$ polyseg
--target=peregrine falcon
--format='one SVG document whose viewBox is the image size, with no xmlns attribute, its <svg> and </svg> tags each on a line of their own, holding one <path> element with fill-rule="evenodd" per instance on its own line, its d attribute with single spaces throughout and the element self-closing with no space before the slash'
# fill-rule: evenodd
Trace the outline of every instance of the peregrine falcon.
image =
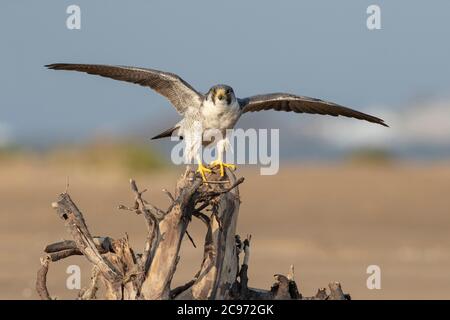
<svg viewBox="0 0 450 320">
<path fill-rule="evenodd" d="M 257 95 L 241 99 L 236 97 L 232 87 L 222 84 L 213 86 L 206 94 L 200 93 L 176 74 L 151 69 L 121 66 L 90 64 L 74 64 L 60 63 L 47 65 L 48 69 L 78 71 L 133 83 L 148 87 L 167 98 L 175 108 L 184 118 L 174 126 L 151 139 L 156 139 L 170 136 L 174 134 L 185 138 L 195 134 L 195 124 L 200 124 L 201 132 L 201 143 L 195 143 L 195 139 L 186 139 L 187 160 L 198 160 L 198 171 L 204 181 L 207 181 L 205 173 L 210 172 L 212 168 L 219 167 L 221 176 L 223 176 L 225 166 L 234 169 L 235 165 L 223 163 L 223 155 L 229 142 L 224 131 L 228 129 L 233 129 L 236 123 L 243 113 L 267 110 L 273 110 L 280 111 L 350 117 L 386 126 L 384 120 L 334 103 L 308 97 L 285 93 L 276 93 Z M 218 159 L 212 162 L 209 168 L 203 165 L 199 152 L 202 144 L 207 145 L 211 141 L 204 141 L 203 132 L 210 129 L 221 131 L 223 138 L 216 142 L 217 146 Z"/>
</svg>

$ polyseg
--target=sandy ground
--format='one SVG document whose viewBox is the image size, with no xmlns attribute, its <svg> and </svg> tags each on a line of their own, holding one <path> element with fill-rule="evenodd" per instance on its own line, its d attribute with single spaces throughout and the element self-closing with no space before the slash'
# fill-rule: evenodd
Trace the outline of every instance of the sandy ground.
<svg viewBox="0 0 450 320">
<path fill-rule="evenodd" d="M 242 202 L 238 232 L 243 235 L 250 233 L 253 235 L 250 269 L 250 286 L 269 288 L 273 281 L 273 274 L 287 272 L 291 264 L 295 265 L 297 279 L 302 294 L 311 295 L 331 281 L 341 281 L 345 292 L 350 293 L 354 299 L 450 299 L 450 165 L 399 165 L 371 167 L 317 164 L 313 165 L 282 166 L 278 176 L 261 176 L 255 168 L 243 168 L 237 173 L 247 178 L 241 189 Z M 70 193 L 84 213 L 93 234 L 120 237 L 127 231 L 134 247 L 139 250 L 143 245 L 145 226 L 141 217 L 117 210 L 117 204 L 132 202 L 127 175 L 81 169 L 68 169 L 22 164 L 0 164 L 0 299 L 35 299 L 34 281 L 43 247 L 48 243 L 70 238 L 49 204 L 65 189 L 66 176 L 70 175 Z M 82 257 L 74 257 L 50 266 L 49 287 L 51 294 L 61 299 L 75 297 L 76 292 L 66 289 L 66 268 L 73 264 L 80 265 L 84 284 L 89 276 L 89 269 Z M 149 188 L 147 199 L 164 208 L 168 200 L 160 190 L 164 188 L 172 189 L 176 178 L 184 169 L 178 168 L 160 174 L 135 176 L 139 184 Z M 185 239 L 175 284 L 180 284 L 192 277 L 201 262 L 201 249 L 194 249 L 189 241 Z M 368 265 L 380 265 L 382 278 L 380 290 L 369 290 L 366 286 Z M 204 231 L 199 223 L 192 223 L 190 230 L 197 244 L 202 244 Z"/>
</svg>

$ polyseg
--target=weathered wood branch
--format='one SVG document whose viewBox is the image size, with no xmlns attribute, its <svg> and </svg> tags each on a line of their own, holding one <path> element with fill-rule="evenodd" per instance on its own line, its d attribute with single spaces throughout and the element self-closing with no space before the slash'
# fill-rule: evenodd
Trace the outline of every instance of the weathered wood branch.
<svg viewBox="0 0 450 320">
<path fill-rule="evenodd" d="M 207 225 L 207 231 L 205 239 L 203 261 L 200 269 L 200 273 L 190 288 L 181 293 L 176 297 L 179 299 L 225 299 L 229 298 L 229 292 L 236 279 L 238 268 L 238 257 L 235 242 L 235 233 L 237 222 L 240 201 L 238 188 L 236 188 L 243 180 L 236 181 L 235 176 L 228 170 L 227 175 L 230 179 L 230 188 L 222 184 L 216 184 L 216 191 L 202 193 L 199 199 L 210 204 L 212 213 Z M 219 196 L 219 199 L 214 199 Z"/>
<path fill-rule="evenodd" d="M 82 300 L 92 300 L 96 298 L 96 294 L 99 288 L 99 276 L 100 278 L 99 270 L 96 265 L 92 268 L 91 275 L 91 281 L 88 287 L 85 288 L 79 291 L 79 299 Z"/>
<path fill-rule="evenodd" d="M 78 298 L 84 300 L 100 298 L 107 299 L 236 299 L 282 299 L 339 300 L 350 299 L 349 295 L 344 294 L 339 283 L 329 283 L 329 295 L 326 289 L 319 289 L 314 297 L 302 297 L 294 278 L 293 266 L 287 276 L 276 274 L 274 284 L 270 290 L 250 288 L 248 274 L 250 258 L 250 235 L 242 242 L 236 231 L 240 204 L 239 185 L 243 182 L 243 178 L 237 179 L 230 170 L 226 169 L 226 178 L 214 173 L 209 176 L 209 183 L 204 183 L 198 175 L 188 167 L 177 183 L 174 193 L 162 189 L 171 202 L 166 210 L 162 210 L 145 200 L 143 195 L 147 189 L 140 191 L 135 181 L 130 179 L 130 186 L 134 196 L 133 206 L 120 205 L 119 209 L 131 211 L 144 217 L 147 227 L 147 235 L 142 253 L 136 253 L 129 245 L 128 235 L 120 239 L 113 239 L 109 237 L 92 237 L 82 213 L 75 204 L 67 192 L 60 194 L 57 202 L 52 204 L 59 216 L 63 221 L 72 239 L 51 244 L 45 247 L 45 256 L 41 258 L 41 267 L 37 273 L 36 289 L 41 299 L 51 299 L 46 283 L 50 263 L 75 255 L 84 255 L 93 266 L 90 283 L 78 293 Z M 205 223 L 206 229 L 203 250 L 203 259 L 196 275 L 188 283 L 172 289 L 171 283 L 180 259 L 180 250 L 182 241 L 185 235 L 195 244 L 187 231 L 188 226 L 193 217 Z M 101 285 L 105 288 L 103 297 L 97 297 Z"/>
<path fill-rule="evenodd" d="M 38 294 L 42 300 L 51 300 L 51 298 L 46 285 L 48 269 L 49 269 L 50 258 L 46 256 L 47 257 L 42 257 L 40 260 L 41 264 L 41 268 L 38 270 L 37 275 L 36 286 L 36 290 Z"/>
<path fill-rule="evenodd" d="M 59 216 L 65 223 L 65 225 L 75 242 L 78 248 L 81 252 L 92 264 L 97 266 L 105 278 L 112 283 L 120 281 L 121 275 L 118 270 L 115 269 L 110 262 L 103 257 L 98 250 L 93 238 L 88 229 L 81 211 L 80 211 L 67 193 L 64 193 L 59 196 L 59 200 L 51 205 L 56 209 Z"/>
</svg>

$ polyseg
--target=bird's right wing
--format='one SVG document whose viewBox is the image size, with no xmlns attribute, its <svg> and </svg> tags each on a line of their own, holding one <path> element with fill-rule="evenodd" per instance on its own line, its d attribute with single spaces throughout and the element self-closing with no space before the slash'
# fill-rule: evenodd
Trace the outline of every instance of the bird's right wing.
<svg viewBox="0 0 450 320">
<path fill-rule="evenodd" d="M 266 94 L 253 96 L 243 99 L 238 99 L 243 113 L 267 110 L 271 110 L 301 113 L 319 114 L 323 115 L 342 116 L 364 120 L 384 126 L 388 127 L 384 120 L 337 104 L 319 99 L 285 93 L 274 93 L 270 94 Z"/>
<path fill-rule="evenodd" d="M 120 66 L 89 64 L 76 64 L 58 63 L 54 64 L 46 65 L 47 68 L 55 70 L 64 70 L 84 72 L 90 74 L 111 78 L 117 80 L 129 82 L 149 87 L 167 98 L 181 115 L 190 107 L 199 108 L 203 99 L 203 95 L 198 92 L 185 81 L 176 74 L 150 69 Z"/>
</svg>

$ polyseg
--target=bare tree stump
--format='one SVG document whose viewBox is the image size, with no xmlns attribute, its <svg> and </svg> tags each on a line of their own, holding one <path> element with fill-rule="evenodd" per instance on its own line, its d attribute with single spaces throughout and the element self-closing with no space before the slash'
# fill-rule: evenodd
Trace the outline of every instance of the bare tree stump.
<svg viewBox="0 0 450 320">
<path fill-rule="evenodd" d="M 236 179 L 235 175 L 227 169 L 226 177 L 222 178 L 215 174 L 209 176 L 210 183 L 205 183 L 188 167 L 177 183 L 174 195 L 163 189 L 172 202 L 166 210 L 161 210 L 145 200 L 142 195 L 146 190 L 140 191 L 133 179 L 129 181 L 135 198 L 132 207 L 120 205 L 119 209 L 128 210 L 144 216 L 148 230 L 143 252 L 138 254 L 129 245 L 128 237 L 115 240 L 109 237 L 93 237 L 88 228 L 83 215 L 67 192 L 60 194 L 57 201 L 52 204 L 73 240 L 67 240 L 48 245 L 44 250 L 46 254 L 41 260 L 41 267 L 37 274 L 36 289 L 41 299 L 52 299 L 46 284 L 50 264 L 73 255 L 83 255 L 92 265 L 91 281 L 87 287 L 80 290 L 78 298 L 83 300 L 98 299 L 134 300 L 139 299 L 231 299 L 235 300 L 248 299 L 282 299 L 343 300 L 350 299 L 349 295 L 344 294 L 339 283 L 335 282 L 329 284 L 330 293 L 321 288 L 314 297 L 303 297 L 300 293 L 294 278 L 293 266 L 287 276 L 275 274 L 275 282 L 270 290 L 256 289 L 248 287 L 248 274 L 250 251 L 250 235 L 243 242 L 236 232 L 240 203 L 239 186 L 245 178 Z M 203 259 L 200 269 L 190 282 L 172 289 L 171 283 L 179 261 L 181 243 L 185 235 L 193 242 L 187 231 L 188 224 L 194 218 L 201 220 L 206 228 L 203 252 Z M 101 297 L 97 296 L 99 286 L 103 286 L 105 294 Z M 243 253 L 242 264 L 238 264 Z"/>
</svg>

